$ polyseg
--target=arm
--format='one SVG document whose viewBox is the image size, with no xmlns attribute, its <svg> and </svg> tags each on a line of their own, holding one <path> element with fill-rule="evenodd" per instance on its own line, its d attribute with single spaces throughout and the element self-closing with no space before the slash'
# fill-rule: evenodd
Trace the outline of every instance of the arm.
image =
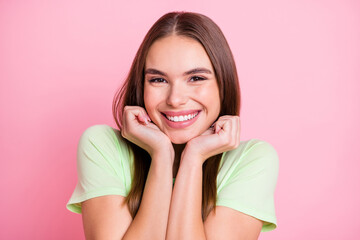
<svg viewBox="0 0 360 240">
<path fill-rule="evenodd" d="M 201 215 L 202 193 L 202 165 L 200 161 L 196 164 L 191 164 L 190 162 L 186 162 L 181 159 L 181 161 L 174 187 L 172 196 L 167 233 L 167 239 L 199 239 L 197 240 L 205 239 L 205 233 Z"/>
<path fill-rule="evenodd" d="M 226 207 L 216 207 L 216 215 L 214 209 L 203 224 L 201 216 L 202 188 L 202 163 L 209 157 L 219 153 L 233 149 L 239 145 L 240 123 L 238 117 L 226 116 L 219 119 L 215 126 L 214 130 L 210 130 L 203 135 L 191 140 L 186 147 L 183 153 L 172 196 L 167 233 L 167 239 L 257 239 L 261 229 L 262 222 L 252 217 Z"/>
<path fill-rule="evenodd" d="M 174 188 L 173 196 L 171 204 L 171 210 L 169 222 L 169 231 L 171 226 L 176 226 L 173 230 L 168 232 L 168 239 L 229 239 L 240 239 L 247 240 L 258 239 L 262 226 L 262 221 L 233 209 L 227 207 L 219 206 L 216 207 L 216 215 L 214 209 L 203 224 L 201 216 L 202 178 L 202 168 L 198 166 L 188 166 L 182 165 L 179 170 L 176 182 Z"/>
<path fill-rule="evenodd" d="M 234 239 L 239 240 L 254 240 L 258 239 L 262 226 L 262 221 L 251 216 L 245 214 L 233 209 L 227 207 L 221 206 L 216 206 L 216 215 L 214 210 L 210 213 L 204 224 L 205 232 L 208 239 L 226 239 L 230 240 Z"/>
<path fill-rule="evenodd" d="M 148 151 L 152 159 L 141 202 L 139 209 L 134 219 L 132 219 L 125 202 L 125 198 L 121 196 L 105 196 L 88 200 L 83 203 L 83 219 L 85 235 L 87 239 L 164 239 L 166 230 L 170 202 L 172 187 L 172 174 L 173 152 L 172 146 L 170 142 L 160 134 L 156 126 L 145 121 L 145 112 L 137 107 L 129 107 L 124 113 L 124 118 L 122 135 L 126 138 Z M 162 147 L 159 150 L 151 145 L 155 144 Z M 164 144 L 158 144 L 162 138 Z M 151 139 L 143 139 L 144 136 Z M 156 142 L 155 140 L 150 138 L 156 138 Z"/>
<path fill-rule="evenodd" d="M 112 239 L 121 239 L 127 229 L 131 223 L 132 219 L 127 207 L 125 203 L 125 197 L 118 195 L 108 195 L 110 196 L 105 196 L 94 198 L 87 200 L 82 203 L 82 216 L 84 231 L 86 239 L 105 239 L 103 240 Z"/>
<path fill-rule="evenodd" d="M 152 162 L 149 172 L 142 199 L 138 212 L 133 221 L 125 201 L 125 197 L 112 195 L 90 199 L 82 203 L 83 222 L 86 239 L 149 239 L 164 239 L 166 229 L 172 186 L 172 167 L 162 167 L 158 164 Z"/>
<path fill-rule="evenodd" d="M 137 214 L 128 229 L 123 239 L 165 239 L 166 230 L 172 189 L 172 164 L 159 164 L 157 161 L 159 157 L 154 157 L 152 160 L 145 187 L 142 200 Z M 166 154 L 161 157 L 165 158 Z M 169 158 L 163 160 L 169 160 Z"/>
</svg>

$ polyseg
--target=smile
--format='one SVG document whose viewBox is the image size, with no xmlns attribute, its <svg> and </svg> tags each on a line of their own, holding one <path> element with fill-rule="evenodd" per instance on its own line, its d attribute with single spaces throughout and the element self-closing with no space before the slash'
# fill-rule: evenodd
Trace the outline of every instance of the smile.
<svg viewBox="0 0 360 240">
<path fill-rule="evenodd" d="M 175 116 L 171 116 L 165 115 L 167 119 L 173 122 L 181 122 L 190 120 L 194 118 L 198 115 L 199 112 L 197 112 L 193 114 L 183 115 Z"/>
<path fill-rule="evenodd" d="M 199 114 L 203 111 L 199 110 L 187 110 L 183 111 L 179 111 L 177 112 L 171 111 L 167 111 L 161 112 L 166 124 L 171 128 L 180 129 L 186 128 L 190 126 L 195 123 L 201 114 Z"/>
</svg>

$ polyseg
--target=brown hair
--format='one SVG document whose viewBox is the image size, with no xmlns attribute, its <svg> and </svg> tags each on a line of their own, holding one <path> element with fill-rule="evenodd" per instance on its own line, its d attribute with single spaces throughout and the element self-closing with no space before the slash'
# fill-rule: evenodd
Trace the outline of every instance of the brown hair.
<svg viewBox="0 0 360 240">
<path fill-rule="evenodd" d="M 240 107 L 240 92 L 236 67 L 231 50 L 220 28 L 209 18 L 199 13 L 183 12 L 170 12 L 161 17 L 150 29 L 146 35 L 137 52 L 125 82 L 121 89 L 116 93 L 113 103 L 113 114 L 117 125 L 121 130 L 121 125 L 122 113 L 125 106 L 140 106 L 144 108 L 144 70 L 146 57 L 150 47 L 158 39 L 171 35 L 184 36 L 194 39 L 202 44 L 209 57 L 213 67 L 219 88 L 221 107 L 219 116 L 228 115 L 239 115 Z M 132 185 L 129 193 L 126 199 L 130 212 L 134 219 L 141 201 L 142 195 L 150 165 L 151 159 L 148 153 L 136 145 L 125 139 L 134 154 L 134 169 L 132 179 Z M 218 154 L 207 159 L 203 165 L 202 215 L 204 221 L 212 209 L 215 207 L 217 194 L 216 187 L 216 179 L 222 154 Z"/>
</svg>

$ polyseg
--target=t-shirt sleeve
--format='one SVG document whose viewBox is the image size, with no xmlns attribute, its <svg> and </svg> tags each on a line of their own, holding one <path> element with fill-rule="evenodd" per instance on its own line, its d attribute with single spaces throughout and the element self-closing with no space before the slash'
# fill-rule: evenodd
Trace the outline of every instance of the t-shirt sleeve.
<svg viewBox="0 0 360 240">
<path fill-rule="evenodd" d="M 96 125 L 87 129 L 82 135 L 79 141 L 77 152 L 77 163 L 78 181 L 74 191 L 67 205 L 67 209 L 76 213 L 81 213 L 81 202 L 96 197 L 107 195 L 118 195 L 127 196 L 130 185 L 130 171 L 129 150 L 124 142 L 119 142 L 119 138 L 111 127 L 106 125 Z"/>
<path fill-rule="evenodd" d="M 269 143 L 259 140 L 250 140 L 245 147 L 229 152 L 224 164 L 228 164 L 228 168 L 232 170 L 227 171 L 227 177 L 223 179 L 222 185 L 218 194 L 217 205 L 222 206 L 226 206 L 246 214 L 254 217 L 263 221 L 262 231 L 269 231 L 276 228 L 276 221 L 274 201 L 274 195 L 278 174 L 279 164 L 277 152 Z"/>
</svg>

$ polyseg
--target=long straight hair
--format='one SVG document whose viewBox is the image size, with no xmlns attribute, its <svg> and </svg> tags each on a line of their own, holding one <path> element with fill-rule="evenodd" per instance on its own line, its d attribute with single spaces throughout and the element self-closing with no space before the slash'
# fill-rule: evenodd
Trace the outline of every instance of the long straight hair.
<svg viewBox="0 0 360 240">
<path fill-rule="evenodd" d="M 209 57 L 212 64 L 219 89 L 221 106 L 219 117 L 225 115 L 239 115 L 240 109 L 240 90 L 238 80 L 237 72 L 233 56 L 228 44 L 221 30 L 211 19 L 204 15 L 198 13 L 184 12 L 171 12 L 164 15 L 154 23 L 146 35 L 137 52 L 123 86 L 117 92 L 113 101 L 113 113 L 115 121 L 120 130 L 123 111 L 125 106 L 139 106 L 145 108 L 144 101 L 144 69 L 146 59 L 149 49 L 156 40 L 172 35 L 188 37 L 193 39 L 201 43 Z M 144 150 L 136 145 L 125 139 L 125 141 L 133 152 L 134 158 L 134 166 L 132 174 L 132 183 L 130 191 L 126 199 L 129 210 L 134 219 L 140 205 L 145 184 L 151 161 L 149 154 Z M 222 154 L 218 154 L 207 159 L 203 165 L 202 209 L 202 217 L 204 222 L 211 210 L 215 208 L 217 195 L 216 181 Z"/>
</svg>

